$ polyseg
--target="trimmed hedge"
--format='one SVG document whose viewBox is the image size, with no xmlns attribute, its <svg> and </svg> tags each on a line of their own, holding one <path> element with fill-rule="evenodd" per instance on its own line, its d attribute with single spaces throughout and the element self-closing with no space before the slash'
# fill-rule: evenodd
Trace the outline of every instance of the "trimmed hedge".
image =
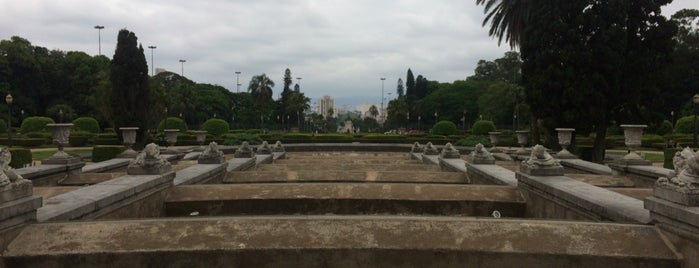
<svg viewBox="0 0 699 268">
<path fill-rule="evenodd" d="M 118 139 L 118 137 L 116 133 L 100 133 L 102 134 L 97 134 L 97 135 L 94 139 L 94 144 L 97 145 L 120 145 L 124 143 L 122 141 Z"/>
<path fill-rule="evenodd" d="M 673 158 L 676 152 L 680 151 L 682 149 L 672 148 L 667 148 L 665 149 L 664 150 L 664 160 L 663 167 L 669 169 L 674 169 Z"/>
<path fill-rule="evenodd" d="M 435 124 L 432 129 L 432 133 L 436 135 L 452 135 L 456 134 L 457 130 L 456 126 L 453 122 L 444 120 L 445 121 L 440 121 Z"/>
<path fill-rule="evenodd" d="M 496 130 L 496 128 L 493 122 L 488 120 L 479 120 L 475 122 L 474 123 L 471 130 L 473 135 L 488 135 L 488 132 L 492 132 Z"/>
<path fill-rule="evenodd" d="M 225 134 L 223 137 L 223 144 L 226 145 L 238 145 L 242 144 L 243 141 L 247 141 L 249 144 L 254 145 L 261 144 L 262 140 L 258 135 L 245 133 L 241 133 L 239 134 Z"/>
<path fill-rule="evenodd" d="M 674 129 L 674 133 L 682 133 L 689 134 L 693 133 L 694 129 L 694 117 L 692 116 L 687 116 L 679 118 L 676 122 Z"/>
<path fill-rule="evenodd" d="M 454 145 L 461 146 L 474 146 L 479 143 L 480 143 L 487 147 L 491 147 L 492 145 L 490 141 L 489 137 L 481 136 L 482 135 L 479 135 L 475 136 L 468 136 L 457 141 L 456 141 Z"/>
<path fill-rule="evenodd" d="M 27 165 L 31 164 L 32 160 L 32 155 L 30 150 L 29 149 L 21 148 L 10 148 L 11 157 L 11 161 L 9 164 L 11 167 L 16 169 L 25 167 Z"/>
<path fill-rule="evenodd" d="M 92 158 L 92 162 L 99 162 L 115 158 L 119 153 L 123 152 L 126 148 L 123 146 L 98 145 L 97 145 L 93 147 Z"/>
<path fill-rule="evenodd" d="M 214 118 L 210 119 L 209 119 L 202 124 L 201 128 L 206 131 L 210 134 L 217 137 L 229 132 L 230 128 L 228 123 L 225 120 Z"/>
<path fill-rule="evenodd" d="M 179 132 L 184 132 L 188 131 L 188 129 L 187 125 L 181 118 L 175 117 L 168 117 L 167 120 L 167 129 L 179 129 Z M 161 120 L 158 126 L 158 132 L 163 132 L 163 130 L 165 126 L 165 120 Z"/>
<path fill-rule="evenodd" d="M 21 132 L 23 133 L 36 132 L 45 131 L 47 130 L 46 125 L 51 123 L 55 123 L 53 119 L 48 117 L 32 116 L 33 117 L 29 117 L 25 118 L 21 125 Z"/>
<path fill-rule="evenodd" d="M 76 131 L 83 131 L 91 133 L 98 133 L 101 131 L 97 120 L 91 117 L 80 117 L 72 121 L 73 125 L 74 123 L 73 130 Z"/>
</svg>

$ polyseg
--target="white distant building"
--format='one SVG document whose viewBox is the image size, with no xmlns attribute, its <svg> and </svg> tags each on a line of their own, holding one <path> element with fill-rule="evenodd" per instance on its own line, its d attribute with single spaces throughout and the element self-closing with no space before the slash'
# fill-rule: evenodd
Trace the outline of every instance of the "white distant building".
<svg viewBox="0 0 699 268">
<path fill-rule="evenodd" d="M 328 113 L 328 110 L 332 110 L 333 112 L 332 118 L 337 116 L 337 112 L 335 108 L 334 100 L 332 97 L 325 95 L 318 101 L 316 109 L 316 112 L 322 115 L 323 117 L 327 117 Z"/>
<path fill-rule="evenodd" d="M 361 113 L 363 118 L 369 117 L 378 120 L 378 118 L 376 118 L 380 116 L 380 114 L 375 117 L 373 116 L 369 113 L 369 108 L 370 110 L 371 106 L 376 106 L 378 112 L 379 108 L 380 109 L 378 104 L 363 104 L 356 107 Z"/>
</svg>

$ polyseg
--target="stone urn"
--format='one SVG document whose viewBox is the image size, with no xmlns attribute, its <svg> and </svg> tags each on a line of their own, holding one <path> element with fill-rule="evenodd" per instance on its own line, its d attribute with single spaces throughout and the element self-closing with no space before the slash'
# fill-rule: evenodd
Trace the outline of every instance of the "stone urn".
<svg viewBox="0 0 699 268">
<path fill-rule="evenodd" d="M 643 129 L 647 127 L 647 125 L 620 125 L 624 130 L 625 144 L 628 148 L 629 152 L 620 161 L 628 165 L 648 165 L 653 164 L 649 161 L 645 160 L 636 152 L 636 148 L 640 147 L 642 143 L 640 142 L 642 141 Z"/>
<path fill-rule="evenodd" d="M 526 147 L 528 143 L 528 139 L 529 131 L 524 130 L 520 130 L 515 132 L 517 137 L 517 141 L 520 146 L 520 147 L 516 152 L 516 154 L 525 155 L 529 154 L 525 148 Z"/>
<path fill-rule="evenodd" d="M 576 130 L 573 128 L 555 128 L 558 134 L 558 139 L 559 145 L 563 148 L 556 155 L 557 158 L 562 159 L 570 159 L 577 158 L 576 156 L 571 153 L 567 150 L 568 146 L 571 144 L 572 138 L 572 133 Z"/>
<path fill-rule="evenodd" d="M 177 140 L 177 134 L 179 131 L 179 129 L 164 129 L 166 139 L 168 146 L 173 146 L 176 144 Z"/>
<path fill-rule="evenodd" d="M 119 129 L 122 133 L 123 144 L 127 148 L 125 151 L 118 155 L 118 158 L 134 158 L 139 154 L 131 147 L 135 144 L 136 140 L 138 127 L 120 127 Z"/>
<path fill-rule="evenodd" d="M 80 161 L 78 158 L 71 156 L 64 152 L 64 146 L 69 144 L 70 130 L 74 125 L 71 123 L 61 123 L 57 124 L 47 124 L 47 127 L 51 129 L 52 135 L 53 144 L 56 144 L 59 150 L 52 156 L 42 161 L 42 164 L 64 164 L 79 163 Z"/>
<path fill-rule="evenodd" d="M 492 145 L 492 147 L 490 150 L 491 153 L 495 153 L 502 152 L 496 147 L 499 142 L 499 137 L 501 134 L 501 132 L 488 132 L 490 141 Z"/>
<path fill-rule="evenodd" d="M 203 131 L 202 130 L 198 131 L 193 131 L 196 137 L 196 141 L 200 146 L 194 150 L 198 151 L 204 151 L 204 149 L 203 144 L 205 143 L 207 131 Z"/>
</svg>

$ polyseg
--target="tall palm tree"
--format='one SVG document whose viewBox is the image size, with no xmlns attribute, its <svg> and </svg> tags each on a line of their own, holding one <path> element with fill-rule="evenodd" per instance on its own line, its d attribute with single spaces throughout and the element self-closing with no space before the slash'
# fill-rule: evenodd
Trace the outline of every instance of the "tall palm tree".
<svg viewBox="0 0 699 268">
<path fill-rule="evenodd" d="M 255 100 L 257 104 L 260 111 L 260 116 L 262 127 L 264 127 L 264 114 L 266 111 L 267 105 L 271 100 L 273 94 L 272 87 L 274 87 L 274 82 L 270 79 L 264 74 L 253 76 L 248 86 L 248 90 L 251 94 Z"/>
<path fill-rule="evenodd" d="M 377 119 L 377 117 L 379 114 L 378 108 L 374 105 L 373 105 L 369 108 L 368 112 L 371 117 L 375 119 Z"/>
<path fill-rule="evenodd" d="M 484 11 L 487 15 L 482 24 L 484 26 L 490 22 L 489 36 L 498 37 L 498 44 L 502 43 L 503 37 L 507 41 L 512 48 L 518 47 L 522 39 L 529 16 L 530 1 L 534 0 L 476 0 L 476 5 L 484 5 Z"/>
<path fill-rule="evenodd" d="M 297 126 L 300 130 L 300 118 L 303 113 L 310 108 L 310 98 L 306 97 L 305 94 L 298 91 L 295 91 L 290 94 L 287 106 L 286 107 L 286 113 L 288 114 L 295 115 L 297 120 Z"/>
</svg>

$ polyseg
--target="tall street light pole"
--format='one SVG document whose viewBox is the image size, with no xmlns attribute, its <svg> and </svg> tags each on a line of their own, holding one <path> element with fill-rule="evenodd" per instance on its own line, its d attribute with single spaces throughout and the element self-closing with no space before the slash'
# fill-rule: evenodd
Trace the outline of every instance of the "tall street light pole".
<svg viewBox="0 0 699 268">
<path fill-rule="evenodd" d="M 148 46 L 149 49 L 151 49 L 151 59 L 152 75 L 150 76 L 154 76 L 154 49 L 155 49 L 158 47 L 150 45 L 152 46 Z"/>
<path fill-rule="evenodd" d="M 101 57 L 101 30 L 105 28 L 103 27 L 105 26 L 97 25 L 93 28 L 98 30 L 98 52 Z"/>
<path fill-rule="evenodd" d="M 382 126 L 385 120 L 384 115 L 383 103 L 384 101 L 384 81 L 387 79 L 382 77 L 382 78 L 379 79 L 383 82 L 382 83 L 381 106 L 381 116 Z"/>
<path fill-rule="evenodd" d="M 183 66 L 186 61 L 187 60 L 181 59 L 179 61 L 181 64 L 181 76 L 184 77 L 183 72 Z"/>
<path fill-rule="evenodd" d="M 692 99 L 694 106 L 694 123 L 693 142 L 693 148 L 696 148 L 697 146 L 697 107 L 699 104 L 699 94 L 695 94 Z"/>
<path fill-rule="evenodd" d="M 237 91 L 235 92 L 239 93 L 239 89 L 241 84 L 239 82 L 239 75 L 242 73 L 239 71 L 237 71 L 235 72 L 236 76 L 236 85 Z"/>
</svg>

